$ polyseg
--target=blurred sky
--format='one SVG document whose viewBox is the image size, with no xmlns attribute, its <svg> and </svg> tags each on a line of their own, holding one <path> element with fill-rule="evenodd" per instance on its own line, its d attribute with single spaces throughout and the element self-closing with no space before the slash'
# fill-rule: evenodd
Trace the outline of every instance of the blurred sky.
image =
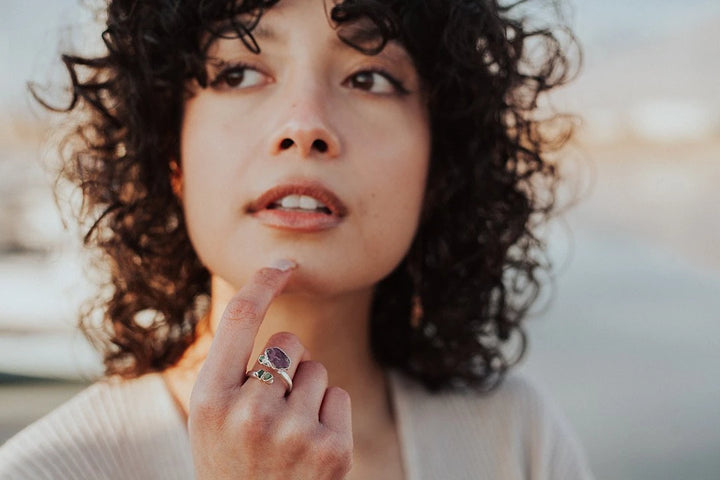
<svg viewBox="0 0 720 480">
<path fill-rule="evenodd" d="M 626 47 L 629 44 L 654 38 L 669 31 L 681 29 L 686 25 L 692 25 L 720 13 L 720 3 L 713 0 L 688 0 L 681 2 L 674 0 L 637 0 L 630 2 L 623 0 L 575 0 L 569 3 L 575 10 L 575 25 L 578 35 L 594 48 L 605 48 L 609 50 L 615 45 Z"/>
</svg>

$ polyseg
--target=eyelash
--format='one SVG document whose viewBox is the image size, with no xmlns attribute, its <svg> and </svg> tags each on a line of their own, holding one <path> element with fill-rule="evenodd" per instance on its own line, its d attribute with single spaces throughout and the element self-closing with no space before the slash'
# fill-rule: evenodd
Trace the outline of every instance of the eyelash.
<svg viewBox="0 0 720 480">
<path fill-rule="evenodd" d="M 395 89 L 398 94 L 406 95 L 410 93 L 405 87 L 401 81 L 396 78 L 386 70 L 380 67 L 374 67 L 355 72 L 349 77 L 351 78 L 364 73 L 375 73 L 379 74 L 389 81 Z"/>
<path fill-rule="evenodd" d="M 218 67 L 219 72 L 217 73 L 209 84 L 211 87 L 216 88 L 221 87 L 221 83 L 226 80 L 228 75 L 237 71 L 250 70 L 254 70 L 262 74 L 262 71 L 256 67 L 250 64 L 242 62 L 228 63 L 222 62 Z"/>
<path fill-rule="evenodd" d="M 220 71 L 217 73 L 209 84 L 211 87 L 216 88 L 222 87 L 221 83 L 225 81 L 230 73 L 246 70 L 254 70 L 262 74 L 261 70 L 250 64 L 242 62 L 238 62 L 230 64 L 223 63 L 220 67 Z M 395 89 L 397 94 L 406 95 L 410 93 L 405 87 L 403 83 L 383 68 L 376 67 L 360 70 L 347 77 L 352 78 L 364 73 L 377 73 L 387 80 Z"/>
</svg>

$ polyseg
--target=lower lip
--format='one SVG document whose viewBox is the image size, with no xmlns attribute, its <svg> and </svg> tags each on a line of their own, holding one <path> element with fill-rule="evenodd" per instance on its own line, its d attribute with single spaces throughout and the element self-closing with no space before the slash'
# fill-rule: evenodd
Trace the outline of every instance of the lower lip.
<svg viewBox="0 0 720 480">
<path fill-rule="evenodd" d="M 302 233 L 308 233 L 324 231 L 334 227 L 341 223 L 342 218 L 335 215 L 330 215 L 322 213 L 297 211 L 277 209 L 263 209 L 253 214 L 253 217 L 257 219 L 266 226 L 284 230 Z"/>
</svg>

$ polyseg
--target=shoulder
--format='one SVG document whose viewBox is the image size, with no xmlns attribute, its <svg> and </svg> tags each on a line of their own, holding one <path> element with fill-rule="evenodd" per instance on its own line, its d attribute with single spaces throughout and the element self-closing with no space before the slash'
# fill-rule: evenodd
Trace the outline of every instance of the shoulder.
<svg viewBox="0 0 720 480">
<path fill-rule="evenodd" d="M 47 415 L 30 425 L 6 442 L 0 449 L 0 478 L 123 478 L 128 476 L 130 468 L 150 473 L 156 464 L 168 461 L 167 457 L 177 457 L 175 465 L 182 465 L 183 448 L 187 442 L 183 442 L 184 428 L 158 374 L 151 374 L 132 380 L 104 379 L 93 384 Z M 151 474 L 142 478 L 154 478 Z"/>
<path fill-rule="evenodd" d="M 538 381 L 520 373 L 512 373 L 493 391 L 486 393 L 468 391 L 431 393 L 411 380 L 396 376 L 395 381 L 402 391 L 403 400 L 398 403 L 399 417 L 404 417 L 403 423 L 414 422 L 413 433 L 424 451 L 435 449 L 443 442 L 455 445 L 451 454 L 460 462 L 472 464 L 472 471 L 491 473 L 490 478 L 577 479 L 592 478 L 584 453 L 573 430 L 546 390 Z"/>
</svg>

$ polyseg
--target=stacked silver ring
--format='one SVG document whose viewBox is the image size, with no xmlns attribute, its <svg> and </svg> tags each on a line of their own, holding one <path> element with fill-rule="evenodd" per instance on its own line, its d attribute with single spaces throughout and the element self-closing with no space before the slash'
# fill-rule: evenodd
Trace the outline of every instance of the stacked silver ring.
<svg viewBox="0 0 720 480">
<path fill-rule="evenodd" d="M 291 361 L 289 357 L 283 350 L 278 347 L 269 347 L 258 358 L 258 362 L 262 365 L 268 367 L 277 373 L 287 386 L 286 393 L 291 393 L 293 386 L 292 380 L 287 372 L 287 368 L 291 365 Z M 266 370 L 260 369 L 247 374 L 256 378 L 266 383 L 272 384 L 274 380 L 273 374 Z"/>
</svg>

